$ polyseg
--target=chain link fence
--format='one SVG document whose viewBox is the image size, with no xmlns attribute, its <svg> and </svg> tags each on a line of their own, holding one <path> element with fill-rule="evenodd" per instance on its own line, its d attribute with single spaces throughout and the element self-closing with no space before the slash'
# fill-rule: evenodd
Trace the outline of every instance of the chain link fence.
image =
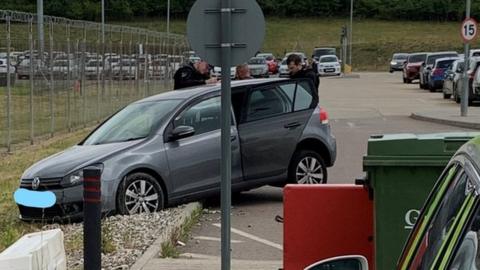
<svg viewBox="0 0 480 270">
<path fill-rule="evenodd" d="M 51 136 L 60 131 L 71 131 L 98 123 L 119 109 L 135 100 L 170 89 L 174 72 L 187 59 L 189 47 L 185 36 L 157 32 L 131 27 L 106 24 L 103 32 L 101 23 L 88 22 L 44 15 L 43 26 L 44 31 L 43 39 L 38 36 L 37 14 L 0 10 L 0 96 L 0 149 L 10 151 L 13 144 L 27 142 L 33 143 L 44 136 Z"/>
</svg>

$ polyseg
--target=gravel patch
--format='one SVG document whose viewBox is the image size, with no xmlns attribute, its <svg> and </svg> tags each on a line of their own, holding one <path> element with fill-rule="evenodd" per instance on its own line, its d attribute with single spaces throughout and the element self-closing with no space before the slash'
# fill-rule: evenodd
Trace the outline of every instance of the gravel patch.
<svg viewBox="0 0 480 270">
<path fill-rule="evenodd" d="M 102 269 L 109 270 L 128 270 L 156 239 L 166 227 L 171 225 L 185 206 L 179 206 L 179 207 L 167 209 L 162 211 L 150 214 L 141 214 L 129 216 L 113 216 L 102 219 Z M 83 223 L 76 223 L 74 224 L 54 224 L 43 226 L 44 230 L 56 228 L 60 228 L 64 234 L 64 241 L 67 258 L 67 269 L 76 270 L 83 269 Z"/>
</svg>

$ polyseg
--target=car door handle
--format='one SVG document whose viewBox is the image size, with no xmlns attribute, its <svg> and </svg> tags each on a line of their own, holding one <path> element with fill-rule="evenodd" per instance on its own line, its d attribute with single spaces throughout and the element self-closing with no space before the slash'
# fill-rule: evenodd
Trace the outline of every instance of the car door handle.
<svg viewBox="0 0 480 270">
<path fill-rule="evenodd" d="M 284 125 L 284 128 L 291 129 L 295 128 L 302 125 L 300 124 L 302 123 L 296 122 L 292 122 L 294 123 L 291 123 Z"/>
</svg>

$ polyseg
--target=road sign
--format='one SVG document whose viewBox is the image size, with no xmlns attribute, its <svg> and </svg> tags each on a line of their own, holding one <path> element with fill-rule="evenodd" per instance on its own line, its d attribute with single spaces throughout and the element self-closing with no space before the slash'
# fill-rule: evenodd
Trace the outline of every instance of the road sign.
<svg viewBox="0 0 480 270">
<path fill-rule="evenodd" d="M 255 55 L 263 43 L 265 34 L 265 22 L 262 10 L 255 0 L 231 0 L 231 8 L 221 8 L 221 0 L 197 0 L 191 8 L 187 21 L 187 34 L 190 45 L 202 59 L 204 59 L 211 64 L 217 66 L 221 66 L 221 50 L 222 46 L 231 46 L 231 66 L 243 63 Z M 231 39 L 230 44 L 222 44 L 221 39 L 221 14 L 225 12 L 231 12 Z"/>
<path fill-rule="evenodd" d="M 476 20 L 472 18 L 467 18 L 462 22 L 461 29 L 461 35 L 465 43 L 472 41 L 477 35 L 478 31 L 478 26 Z"/>
<path fill-rule="evenodd" d="M 197 0 L 191 9 L 187 21 L 187 35 L 191 46 L 199 56 L 213 65 L 221 66 L 222 71 L 221 88 L 221 216 L 221 270 L 230 270 L 230 259 L 231 255 L 230 242 L 231 179 L 231 93 L 230 72 L 226 72 L 234 65 L 244 63 L 258 51 L 262 45 L 265 33 L 265 23 L 263 13 L 255 0 Z"/>
</svg>

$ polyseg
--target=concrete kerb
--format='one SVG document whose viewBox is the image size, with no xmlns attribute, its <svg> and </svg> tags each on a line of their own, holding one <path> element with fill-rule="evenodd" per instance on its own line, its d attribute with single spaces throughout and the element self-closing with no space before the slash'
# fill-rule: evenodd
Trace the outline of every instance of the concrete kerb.
<svg viewBox="0 0 480 270">
<path fill-rule="evenodd" d="M 170 240 L 173 234 L 174 233 L 181 228 L 188 218 L 190 218 L 196 209 L 197 210 L 203 206 L 198 202 L 193 202 L 186 205 L 173 223 L 165 229 L 162 233 L 154 242 L 144 253 L 129 270 L 141 270 L 152 259 L 157 256 L 161 253 L 162 244 Z"/>
<path fill-rule="evenodd" d="M 459 121 L 441 118 L 435 117 L 428 117 L 430 116 L 414 113 L 413 113 L 409 116 L 413 119 L 424 121 L 432 122 L 442 124 L 472 129 L 480 129 L 480 123 L 468 122 Z"/>
</svg>

